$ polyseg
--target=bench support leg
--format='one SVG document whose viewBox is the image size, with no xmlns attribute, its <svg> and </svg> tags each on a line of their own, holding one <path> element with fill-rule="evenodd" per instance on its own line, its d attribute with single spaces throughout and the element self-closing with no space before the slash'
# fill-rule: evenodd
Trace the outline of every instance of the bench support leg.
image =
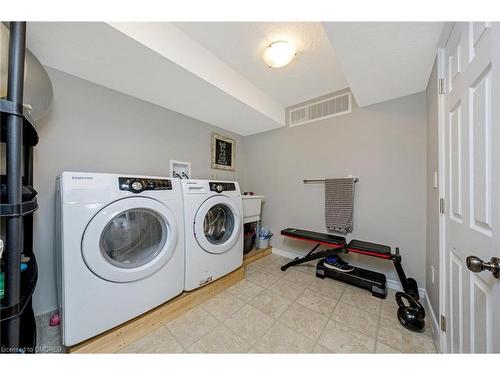
<svg viewBox="0 0 500 375">
<path fill-rule="evenodd" d="M 314 248 L 310 250 L 308 254 L 301 258 L 297 258 L 289 262 L 281 267 L 281 271 L 286 271 L 290 267 L 300 264 L 304 263 L 321 258 L 337 254 L 342 250 L 342 248 L 334 249 L 329 249 L 316 252 L 314 251 L 322 244 L 317 244 Z"/>
<path fill-rule="evenodd" d="M 407 278 L 401 264 L 401 255 L 394 255 L 392 258 L 393 263 L 401 283 L 404 291 L 410 295 L 418 300 L 419 298 L 418 286 L 415 280 L 411 278 Z"/>
</svg>

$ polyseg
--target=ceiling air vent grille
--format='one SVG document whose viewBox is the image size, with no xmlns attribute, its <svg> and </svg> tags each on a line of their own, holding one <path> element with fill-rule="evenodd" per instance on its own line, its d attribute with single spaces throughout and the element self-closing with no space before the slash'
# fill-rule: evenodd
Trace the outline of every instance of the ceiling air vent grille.
<svg viewBox="0 0 500 375">
<path fill-rule="evenodd" d="M 315 102 L 309 103 L 306 105 L 294 108 L 289 110 L 289 124 L 291 127 L 305 124 L 344 114 L 351 113 L 352 109 L 352 98 L 351 91 L 343 94 L 337 95 L 324 99 L 324 98 Z"/>
</svg>

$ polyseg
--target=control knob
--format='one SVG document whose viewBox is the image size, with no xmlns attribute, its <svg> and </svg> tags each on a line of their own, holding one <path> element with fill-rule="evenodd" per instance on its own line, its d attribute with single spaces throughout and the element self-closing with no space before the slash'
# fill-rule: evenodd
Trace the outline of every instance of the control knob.
<svg viewBox="0 0 500 375">
<path fill-rule="evenodd" d="M 143 185 L 138 181 L 136 181 L 131 184 L 131 188 L 135 191 L 139 191 L 143 189 Z"/>
<path fill-rule="evenodd" d="M 220 193 L 224 191 L 224 189 L 222 185 L 221 184 L 217 184 L 215 188 L 218 193 Z"/>
</svg>

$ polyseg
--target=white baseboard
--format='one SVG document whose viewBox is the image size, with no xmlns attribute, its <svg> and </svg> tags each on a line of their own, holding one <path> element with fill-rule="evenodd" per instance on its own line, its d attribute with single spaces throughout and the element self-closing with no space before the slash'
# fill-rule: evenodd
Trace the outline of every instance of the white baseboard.
<svg viewBox="0 0 500 375">
<path fill-rule="evenodd" d="M 425 296 L 425 303 L 427 310 L 432 322 L 432 331 L 435 344 L 438 352 L 442 351 L 441 350 L 440 342 L 441 340 L 441 332 L 439 322 L 435 313 L 433 309 L 427 294 Z"/>
<path fill-rule="evenodd" d="M 439 352 L 440 350 L 440 330 L 438 321 L 436 316 L 429 301 L 425 288 L 419 288 L 419 293 L 421 300 L 423 300 L 426 309 L 430 315 L 432 322 L 432 329 L 434 341 Z M 290 259 L 294 259 L 301 256 L 295 253 L 273 247 L 272 252 L 274 254 L 282 256 Z M 402 285 L 399 281 L 393 280 L 387 280 L 386 284 L 388 288 L 397 291 L 403 291 Z"/>
<path fill-rule="evenodd" d="M 387 287 L 390 289 L 397 291 L 403 291 L 403 289 L 402 285 L 399 281 L 393 280 L 387 280 L 386 283 Z M 426 299 L 426 292 L 425 288 L 418 288 L 420 298 L 422 299 Z"/>
<path fill-rule="evenodd" d="M 294 259 L 301 256 L 301 255 L 288 251 L 272 247 L 272 253 L 289 259 Z"/>
</svg>

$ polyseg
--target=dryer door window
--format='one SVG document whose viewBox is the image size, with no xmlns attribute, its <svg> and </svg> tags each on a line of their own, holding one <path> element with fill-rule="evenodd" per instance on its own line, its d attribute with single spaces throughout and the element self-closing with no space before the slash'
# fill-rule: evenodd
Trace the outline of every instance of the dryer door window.
<svg viewBox="0 0 500 375">
<path fill-rule="evenodd" d="M 222 195 L 218 195 L 209 198 L 201 204 L 196 214 L 193 227 L 195 238 L 202 249 L 213 254 L 219 254 L 224 253 L 232 249 L 240 237 L 242 230 L 242 218 L 239 207 L 228 197 Z"/>
<path fill-rule="evenodd" d="M 217 204 L 210 208 L 205 217 L 204 222 L 204 232 L 206 237 L 209 242 L 215 245 L 220 245 L 228 240 L 234 231 L 235 219 L 231 209 L 229 206 L 222 204 Z"/>
<path fill-rule="evenodd" d="M 147 209 L 140 208 L 127 210 L 115 216 L 106 226 L 101 235 L 100 242 L 100 248 L 103 255 L 110 263 L 118 267 L 125 268 L 133 268 L 141 266 L 148 263 L 160 253 L 164 246 L 168 236 L 167 226 L 163 217 L 154 211 Z"/>
<path fill-rule="evenodd" d="M 160 269 L 170 260 L 177 248 L 179 229 L 176 218 L 167 206 L 155 199 L 142 197 L 135 197 L 118 200 L 101 209 L 92 219 L 87 226 L 83 235 L 81 252 L 84 262 L 91 271 L 99 277 L 106 280 L 116 282 L 128 282 L 142 279 L 151 275 Z"/>
</svg>

